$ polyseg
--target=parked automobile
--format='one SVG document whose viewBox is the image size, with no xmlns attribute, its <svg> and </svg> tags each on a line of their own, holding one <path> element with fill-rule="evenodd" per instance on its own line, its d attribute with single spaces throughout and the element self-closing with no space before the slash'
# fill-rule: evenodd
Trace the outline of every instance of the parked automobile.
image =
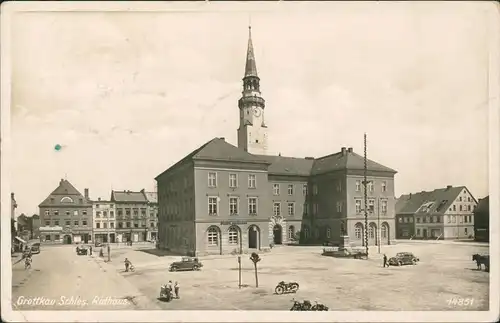
<svg viewBox="0 0 500 323">
<path fill-rule="evenodd" d="M 388 264 L 391 266 L 413 265 L 417 265 L 415 264 L 420 260 L 413 253 L 409 252 L 399 252 L 401 253 L 397 253 L 395 257 L 391 257 L 388 261 Z"/>
<path fill-rule="evenodd" d="M 169 267 L 169 271 L 177 271 L 196 270 L 200 270 L 202 266 L 203 266 L 201 262 L 199 262 L 198 258 L 194 257 L 182 257 L 180 261 L 173 262 Z"/>
<path fill-rule="evenodd" d="M 88 248 L 85 246 L 77 246 L 76 251 L 78 256 L 79 255 L 87 255 L 88 253 Z"/>
<path fill-rule="evenodd" d="M 36 241 L 34 242 L 29 242 L 28 244 L 28 248 L 31 249 L 31 253 L 34 254 L 39 254 L 40 252 L 40 242 Z"/>
<path fill-rule="evenodd" d="M 336 249 L 332 248 L 324 248 L 323 250 L 323 254 L 321 255 L 328 256 L 342 258 L 347 258 L 360 259 L 364 257 L 366 257 L 366 253 L 363 251 L 354 249 L 342 248 L 344 247 Z"/>
</svg>

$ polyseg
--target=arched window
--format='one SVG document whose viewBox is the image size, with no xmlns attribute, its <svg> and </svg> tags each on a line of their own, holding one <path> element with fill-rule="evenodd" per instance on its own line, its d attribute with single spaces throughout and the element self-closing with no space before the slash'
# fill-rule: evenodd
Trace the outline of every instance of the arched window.
<svg viewBox="0 0 500 323">
<path fill-rule="evenodd" d="M 356 239 L 360 239 L 362 238 L 362 234 L 363 228 L 361 224 L 359 223 L 355 225 L 355 237 Z"/>
<path fill-rule="evenodd" d="M 295 233 L 295 229 L 293 225 L 289 227 L 288 232 L 288 238 L 291 239 L 289 240 L 294 239 Z"/>
<path fill-rule="evenodd" d="M 73 203 L 73 199 L 72 199 L 69 197 L 63 197 L 60 202 L 63 203 Z"/>
<path fill-rule="evenodd" d="M 330 228 L 326 228 L 326 238 L 329 239 L 331 238 L 331 229 Z"/>
<path fill-rule="evenodd" d="M 383 238 L 387 238 L 388 229 L 387 224 L 383 223 L 385 224 L 382 224 L 381 231 L 381 237 Z"/>
<path fill-rule="evenodd" d="M 376 225 L 372 223 L 372 224 L 369 225 L 369 229 L 368 234 L 369 232 L 369 237 L 370 239 L 374 239 L 375 238 L 376 226 Z"/>
<path fill-rule="evenodd" d="M 230 228 L 228 232 L 229 240 L 229 244 L 238 244 L 239 238 L 239 233 L 237 229 L 233 227 L 231 228 Z"/>
<path fill-rule="evenodd" d="M 212 227 L 210 228 L 209 229 L 207 233 L 208 243 L 208 244 L 212 246 L 217 246 L 219 242 L 219 233 L 217 229 L 213 227 Z"/>
</svg>

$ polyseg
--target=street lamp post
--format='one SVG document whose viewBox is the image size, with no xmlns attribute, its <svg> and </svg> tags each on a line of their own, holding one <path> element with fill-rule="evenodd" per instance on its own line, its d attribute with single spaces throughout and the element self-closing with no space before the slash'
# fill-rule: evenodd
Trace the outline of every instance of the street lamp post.
<svg viewBox="0 0 500 323">
<path fill-rule="evenodd" d="M 364 178 L 363 182 L 364 190 L 364 213 L 365 221 L 364 238 L 366 253 L 368 259 L 369 250 L 368 245 L 368 215 L 367 204 L 368 206 L 367 199 L 368 201 L 367 192 L 367 187 L 368 183 L 367 178 L 367 137 L 365 132 L 364 135 Z"/>
<path fill-rule="evenodd" d="M 380 199 L 378 200 L 377 209 L 377 236 L 378 234 L 377 240 L 378 250 L 378 254 L 380 254 L 381 244 L 381 235 L 380 218 Z"/>
</svg>

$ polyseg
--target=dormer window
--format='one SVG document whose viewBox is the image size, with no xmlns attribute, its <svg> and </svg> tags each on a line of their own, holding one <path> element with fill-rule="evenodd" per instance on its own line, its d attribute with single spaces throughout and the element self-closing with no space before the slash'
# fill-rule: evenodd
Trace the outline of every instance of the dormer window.
<svg viewBox="0 0 500 323">
<path fill-rule="evenodd" d="M 73 199 L 69 197 L 65 196 L 67 197 L 63 197 L 60 201 L 62 203 L 73 203 Z"/>
<path fill-rule="evenodd" d="M 424 203 L 419 209 L 418 212 L 425 213 L 431 212 L 430 211 L 431 208 L 434 204 L 434 202 L 426 202 L 428 203 Z"/>
</svg>

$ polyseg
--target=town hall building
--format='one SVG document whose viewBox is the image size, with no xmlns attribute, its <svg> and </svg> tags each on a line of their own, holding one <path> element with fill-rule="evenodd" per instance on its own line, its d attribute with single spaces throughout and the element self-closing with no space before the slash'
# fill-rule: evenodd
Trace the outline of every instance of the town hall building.
<svg viewBox="0 0 500 323">
<path fill-rule="evenodd" d="M 238 103 L 240 114 L 238 133 L 238 146 L 231 145 L 223 138 L 213 138 L 156 177 L 158 192 L 158 236 L 159 248 L 190 255 L 238 253 L 267 249 L 271 246 L 296 241 L 307 244 L 339 243 L 342 236 L 348 235 L 352 245 L 364 245 L 364 231 L 368 230 L 368 245 L 387 244 L 395 237 L 395 212 L 394 177 L 397 171 L 367 159 L 367 186 L 368 204 L 364 205 L 364 187 L 363 183 L 364 157 L 354 152 L 352 148 L 342 147 L 339 152 L 318 158 L 308 157 L 302 158 L 268 155 L 268 127 L 265 121 L 265 101 L 261 95 L 250 28 L 242 96 Z M 364 227 L 364 208 L 368 209 L 368 227 Z"/>
</svg>

